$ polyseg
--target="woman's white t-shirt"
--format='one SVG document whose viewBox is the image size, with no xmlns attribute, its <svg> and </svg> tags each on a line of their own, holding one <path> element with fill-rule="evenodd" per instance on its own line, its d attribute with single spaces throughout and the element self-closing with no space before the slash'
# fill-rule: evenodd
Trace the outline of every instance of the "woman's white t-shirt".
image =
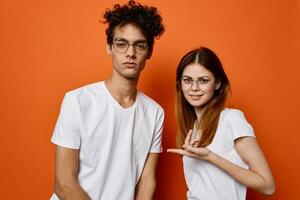
<svg viewBox="0 0 300 200">
<path fill-rule="evenodd" d="M 94 200 L 130 200 L 134 199 L 135 187 L 142 173 L 147 157 L 149 153 L 160 153 L 162 149 L 161 143 L 164 115 L 163 109 L 153 100 L 141 92 L 138 92 L 135 102 L 130 108 L 122 108 L 115 99 L 110 94 L 103 81 L 85 86 L 67 93 L 64 98 L 61 108 L 60 114 L 51 141 L 55 144 L 64 147 L 75 149 L 79 149 L 79 166 L 78 181 L 83 190 Z M 57 196 L 54 193 L 50 200 L 58 200 Z"/>
<path fill-rule="evenodd" d="M 184 156 L 183 159 L 185 179 L 188 187 L 187 196 L 188 200 L 245 200 L 247 187 L 238 182 L 219 168 L 208 162 Z M 227 108 L 221 112 L 217 129 L 213 141 L 207 147 L 208 149 L 231 162 L 248 170 L 248 165 L 241 159 L 234 147 L 234 140 L 238 138 L 248 136 L 255 137 L 252 126 L 246 120 L 243 113 L 236 109 L 229 109 Z"/>
</svg>

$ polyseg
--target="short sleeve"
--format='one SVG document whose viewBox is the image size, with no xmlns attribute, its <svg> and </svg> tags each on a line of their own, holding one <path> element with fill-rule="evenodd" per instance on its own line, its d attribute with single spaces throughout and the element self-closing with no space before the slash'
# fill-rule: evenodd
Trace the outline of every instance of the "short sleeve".
<svg viewBox="0 0 300 200">
<path fill-rule="evenodd" d="M 255 137 L 253 129 L 251 125 L 249 124 L 244 115 L 240 110 L 234 109 L 230 109 L 230 110 L 226 117 L 226 121 L 228 122 L 229 126 L 229 130 L 231 134 L 230 134 L 232 141 L 236 140 L 237 138 L 249 136 L 251 137 Z"/>
<path fill-rule="evenodd" d="M 151 148 L 150 149 L 150 153 L 159 153 L 163 151 L 162 144 L 161 145 L 162 139 L 163 126 L 164 120 L 164 111 L 161 109 L 159 109 L 159 112 L 158 112 L 155 126 L 153 139 L 152 140 Z"/>
<path fill-rule="evenodd" d="M 80 148 L 81 138 L 81 134 L 80 111 L 78 102 L 75 96 L 76 95 L 66 93 L 62 103 L 59 116 L 55 126 L 54 132 L 50 141 L 57 145 L 64 147 L 75 149 L 79 149 Z"/>
</svg>

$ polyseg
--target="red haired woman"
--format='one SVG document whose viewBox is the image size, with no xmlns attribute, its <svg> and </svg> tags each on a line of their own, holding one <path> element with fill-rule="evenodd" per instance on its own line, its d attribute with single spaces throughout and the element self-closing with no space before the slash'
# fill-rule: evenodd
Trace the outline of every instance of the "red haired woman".
<svg viewBox="0 0 300 200">
<path fill-rule="evenodd" d="M 261 193 L 269 195 L 273 194 L 275 190 L 275 184 L 268 164 L 257 142 L 252 128 L 245 118 L 244 114 L 239 110 L 225 107 L 226 98 L 230 88 L 230 84 L 220 61 L 214 52 L 207 48 L 202 47 L 189 52 L 183 57 L 178 65 L 176 79 L 177 93 L 176 106 L 178 126 L 178 134 L 177 141 L 180 149 L 168 149 L 168 152 L 178 153 L 183 156 L 184 173 L 186 182 L 188 187 L 187 198 L 191 200 L 242 200 L 246 199 L 246 194 L 247 186 Z"/>
</svg>

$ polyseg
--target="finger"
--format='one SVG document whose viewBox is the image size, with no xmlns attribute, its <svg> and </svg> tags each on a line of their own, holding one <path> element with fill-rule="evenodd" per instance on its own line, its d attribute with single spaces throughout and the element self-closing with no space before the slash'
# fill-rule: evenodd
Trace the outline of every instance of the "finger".
<svg viewBox="0 0 300 200">
<path fill-rule="evenodd" d="M 183 156 L 187 156 L 193 158 L 197 158 L 197 155 L 191 152 L 186 151 L 181 149 L 167 149 L 167 153 L 168 152 L 179 154 Z"/>
<path fill-rule="evenodd" d="M 185 145 L 189 145 L 190 143 L 191 138 L 192 134 L 192 129 L 190 129 L 186 137 L 185 141 Z"/>
<path fill-rule="evenodd" d="M 185 148 L 185 150 L 192 153 L 202 157 L 208 155 L 209 151 L 210 152 L 207 148 L 203 147 L 199 147 L 195 148 L 188 146 L 189 147 Z"/>
<path fill-rule="evenodd" d="M 168 152 L 176 153 L 184 151 L 181 149 L 176 149 L 172 148 L 171 149 L 167 149 L 167 153 Z"/>
<path fill-rule="evenodd" d="M 193 147 L 196 146 L 198 145 L 196 144 L 198 144 L 200 140 L 198 139 L 192 139 L 190 142 L 190 143 Z"/>
<path fill-rule="evenodd" d="M 196 141 L 193 145 L 193 147 L 197 148 L 199 144 L 199 140 L 197 143 Z"/>
<path fill-rule="evenodd" d="M 167 149 L 167 152 L 180 154 L 183 155 L 184 155 L 184 150 L 180 149 Z"/>
<path fill-rule="evenodd" d="M 185 146 L 185 150 L 192 153 L 197 153 L 197 148 L 190 146 Z"/>
<path fill-rule="evenodd" d="M 182 155 L 185 156 L 192 158 L 198 158 L 198 155 L 192 152 L 185 150 L 183 150 Z"/>
</svg>

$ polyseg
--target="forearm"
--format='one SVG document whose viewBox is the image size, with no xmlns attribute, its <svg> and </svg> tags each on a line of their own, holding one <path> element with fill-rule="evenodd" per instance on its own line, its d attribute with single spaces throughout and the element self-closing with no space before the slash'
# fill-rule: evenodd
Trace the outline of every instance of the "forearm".
<svg viewBox="0 0 300 200">
<path fill-rule="evenodd" d="M 211 152 L 209 156 L 208 157 L 208 161 L 210 162 L 221 169 L 232 177 L 239 182 L 244 185 L 255 190 L 264 194 L 270 195 L 274 192 L 274 188 L 273 181 L 266 180 L 266 179 L 257 173 L 251 170 L 246 169 L 236 165 L 216 154 L 212 152 Z"/>
<path fill-rule="evenodd" d="M 154 193 L 156 185 L 156 181 L 155 178 L 148 178 L 150 179 L 146 180 L 141 179 L 138 184 L 136 188 L 136 191 L 135 200 L 152 200 L 153 198 Z"/>
<path fill-rule="evenodd" d="M 76 180 L 72 180 L 67 183 L 59 182 L 56 183 L 55 188 L 55 192 L 57 196 L 58 196 L 60 200 L 90 200 L 90 199 L 87 194 L 80 186 Z"/>
</svg>

